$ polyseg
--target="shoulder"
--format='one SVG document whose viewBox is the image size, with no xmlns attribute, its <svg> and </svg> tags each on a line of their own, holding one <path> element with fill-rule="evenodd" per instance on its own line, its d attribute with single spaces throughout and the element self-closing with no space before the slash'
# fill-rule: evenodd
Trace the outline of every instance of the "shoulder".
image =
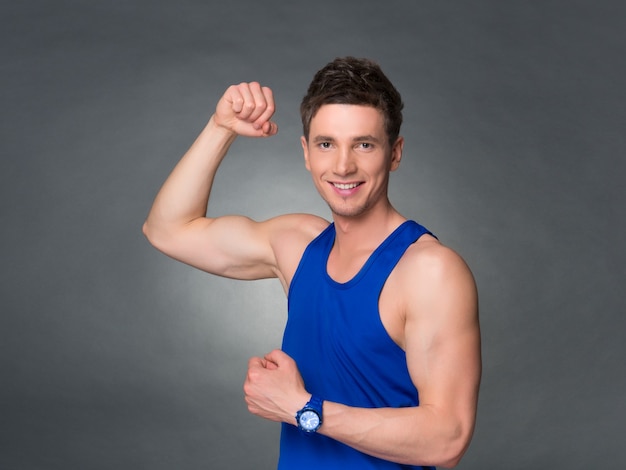
<svg viewBox="0 0 626 470">
<path fill-rule="evenodd" d="M 321 217 L 309 214 L 288 214 L 276 217 L 265 222 L 268 237 L 275 255 L 277 274 L 286 291 L 307 246 L 328 227 L 330 223 Z"/>
<path fill-rule="evenodd" d="M 281 244 L 284 242 L 289 242 L 293 243 L 302 242 L 308 243 L 318 236 L 324 230 L 331 224 L 326 220 L 316 215 L 299 213 L 278 216 L 265 222 L 271 242 L 274 244 Z"/>
<path fill-rule="evenodd" d="M 404 277 L 406 277 L 410 280 L 415 277 L 425 277 L 435 280 L 442 280 L 451 275 L 471 275 L 470 269 L 463 259 L 457 252 L 443 244 L 433 236 L 425 234 L 409 247 L 401 259 L 399 265 Z"/>
<path fill-rule="evenodd" d="M 424 235 L 408 248 L 397 267 L 397 281 L 402 292 L 402 296 L 406 301 L 406 313 L 412 312 L 420 316 L 436 311 L 440 314 L 446 313 L 455 314 L 471 313 L 477 310 L 477 298 L 476 285 L 470 269 L 462 257 L 454 250 L 444 245 L 435 238 L 429 235 Z"/>
</svg>

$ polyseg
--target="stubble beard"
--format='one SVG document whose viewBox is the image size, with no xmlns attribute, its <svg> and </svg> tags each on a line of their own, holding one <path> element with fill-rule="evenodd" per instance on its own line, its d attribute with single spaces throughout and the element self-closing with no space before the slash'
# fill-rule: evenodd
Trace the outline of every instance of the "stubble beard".
<svg viewBox="0 0 626 470">
<path fill-rule="evenodd" d="M 354 206 L 346 205 L 340 205 L 326 200 L 326 202 L 333 215 L 342 217 L 357 218 L 367 212 L 371 205 L 366 203 L 359 205 Z"/>
<path fill-rule="evenodd" d="M 349 200 L 353 198 L 341 198 L 341 202 L 332 199 L 332 195 L 327 197 L 320 191 L 319 192 L 334 216 L 350 218 L 358 218 L 366 214 L 382 201 L 386 192 L 379 194 L 377 198 L 373 195 L 357 203 Z"/>
</svg>

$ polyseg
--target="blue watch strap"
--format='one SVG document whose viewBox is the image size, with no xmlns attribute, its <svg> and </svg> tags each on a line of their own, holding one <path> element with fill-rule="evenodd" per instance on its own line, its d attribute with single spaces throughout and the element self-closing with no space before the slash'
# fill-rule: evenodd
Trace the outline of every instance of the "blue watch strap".
<svg viewBox="0 0 626 470">
<path fill-rule="evenodd" d="M 323 400 L 319 397 L 315 395 L 312 395 L 311 399 L 309 401 L 305 406 L 305 408 L 308 407 L 312 408 L 317 411 L 320 416 L 322 415 Z"/>
</svg>

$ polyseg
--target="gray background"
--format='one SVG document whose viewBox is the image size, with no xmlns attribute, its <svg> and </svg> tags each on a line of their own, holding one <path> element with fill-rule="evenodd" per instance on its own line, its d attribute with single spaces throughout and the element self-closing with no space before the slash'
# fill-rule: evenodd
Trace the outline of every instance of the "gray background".
<svg viewBox="0 0 626 470">
<path fill-rule="evenodd" d="M 619 1 L 329 1 L 126 1 L 30 0 L 2 4 L 1 21 L 0 295 L 0 468 L 10 470 L 53 469 L 153 469 L 274 468 L 277 452 L 278 426 L 247 414 L 241 392 L 248 357 L 278 347 L 285 318 L 285 298 L 277 281 L 243 282 L 218 279 L 168 259 L 150 247 L 141 234 L 141 225 L 159 185 L 207 120 L 228 84 L 257 79 L 275 89 L 280 135 L 269 140 L 238 141 L 219 172 L 210 213 L 243 213 L 259 219 L 290 211 L 306 211 L 328 216 L 302 164 L 297 106 L 314 72 L 334 57 L 349 54 L 377 59 L 405 97 L 405 156 L 400 170 L 393 175 L 391 197 L 400 211 L 426 225 L 465 257 L 475 273 L 481 294 L 484 376 L 475 439 L 459 469 L 626 468 L 624 421 L 626 417 L 624 250 L 625 153 L 626 3 Z"/>
</svg>

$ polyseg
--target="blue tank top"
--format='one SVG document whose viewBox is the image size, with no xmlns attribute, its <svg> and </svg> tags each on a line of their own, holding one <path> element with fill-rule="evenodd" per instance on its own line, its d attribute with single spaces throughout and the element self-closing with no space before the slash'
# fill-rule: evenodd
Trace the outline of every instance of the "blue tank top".
<svg viewBox="0 0 626 470">
<path fill-rule="evenodd" d="M 284 333 L 282 350 L 295 360 L 302 375 L 307 390 L 323 399 L 356 407 L 374 408 L 383 407 L 410 407 L 419 405 L 418 393 L 409 375 L 404 351 L 391 339 L 381 322 L 378 307 L 379 296 L 388 277 L 408 247 L 422 235 L 430 232 L 414 221 L 406 221 L 395 230 L 372 254 L 357 274 L 346 283 L 337 283 L 327 273 L 327 261 L 335 239 L 335 229 L 333 223 L 307 246 L 290 286 L 288 298 L 288 318 Z M 367 470 L 433 468 L 408 466 L 385 461 L 365 454 L 320 434 L 306 435 L 292 425 L 283 422 L 278 470 L 313 469 L 317 470 L 352 469 Z"/>
</svg>

